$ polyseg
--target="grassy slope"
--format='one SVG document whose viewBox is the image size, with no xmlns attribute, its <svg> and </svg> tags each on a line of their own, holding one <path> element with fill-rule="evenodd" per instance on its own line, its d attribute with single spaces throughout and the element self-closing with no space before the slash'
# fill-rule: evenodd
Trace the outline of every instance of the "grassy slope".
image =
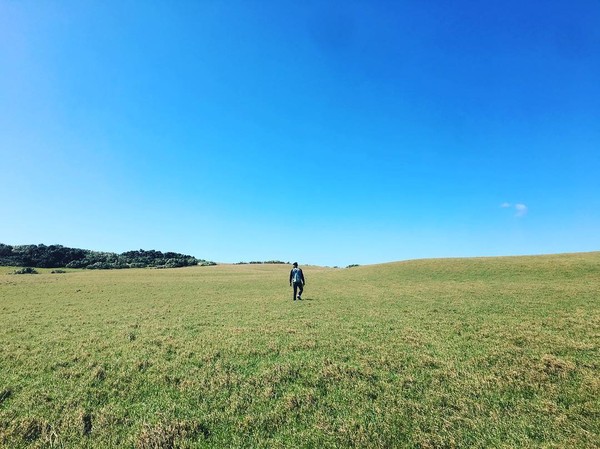
<svg viewBox="0 0 600 449">
<path fill-rule="evenodd" d="M 0 443 L 2 447 L 133 447 L 137 448 L 206 447 L 600 447 L 599 365 L 600 309 L 600 253 L 569 255 L 479 259 L 424 260 L 338 270 L 304 266 L 308 283 L 303 302 L 291 302 L 287 266 L 263 265 L 200 267 L 169 270 L 75 271 L 64 274 L 4 275 L 10 269 L 0 269 Z"/>
</svg>

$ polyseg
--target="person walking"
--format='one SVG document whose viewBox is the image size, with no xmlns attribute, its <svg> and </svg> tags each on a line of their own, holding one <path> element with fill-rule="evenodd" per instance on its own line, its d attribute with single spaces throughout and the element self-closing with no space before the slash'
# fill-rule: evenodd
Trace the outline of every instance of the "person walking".
<svg viewBox="0 0 600 449">
<path fill-rule="evenodd" d="M 305 286 L 305 280 L 303 272 L 301 268 L 298 268 L 298 263 L 294 261 L 292 270 L 290 272 L 289 280 L 290 282 L 290 286 L 294 285 L 293 286 L 293 300 L 295 301 L 296 299 L 301 300 L 301 296 L 303 291 L 303 287 Z"/>
</svg>

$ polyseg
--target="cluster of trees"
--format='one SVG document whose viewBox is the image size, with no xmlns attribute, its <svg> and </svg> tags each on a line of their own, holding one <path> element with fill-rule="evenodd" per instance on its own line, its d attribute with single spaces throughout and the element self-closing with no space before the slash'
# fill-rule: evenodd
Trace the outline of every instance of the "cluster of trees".
<svg viewBox="0 0 600 449">
<path fill-rule="evenodd" d="M 109 252 L 100 252 L 82 249 L 65 247 L 61 245 L 21 245 L 13 246 L 0 243 L 0 265 L 36 267 L 43 268 L 64 268 L 110 269 L 155 267 L 160 268 L 171 268 L 195 265 L 217 265 L 213 262 L 178 253 L 170 252 L 163 253 L 155 250 L 147 250 L 128 251 L 120 254 Z"/>
</svg>

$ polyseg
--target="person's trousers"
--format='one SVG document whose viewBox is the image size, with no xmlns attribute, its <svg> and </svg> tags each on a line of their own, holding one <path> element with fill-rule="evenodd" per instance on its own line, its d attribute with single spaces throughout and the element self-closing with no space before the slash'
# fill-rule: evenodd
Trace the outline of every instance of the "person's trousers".
<svg viewBox="0 0 600 449">
<path fill-rule="evenodd" d="M 293 299 L 295 300 L 297 297 L 297 295 L 302 295 L 303 290 L 303 286 L 302 282 L 293 282 Z"/>
</svg>

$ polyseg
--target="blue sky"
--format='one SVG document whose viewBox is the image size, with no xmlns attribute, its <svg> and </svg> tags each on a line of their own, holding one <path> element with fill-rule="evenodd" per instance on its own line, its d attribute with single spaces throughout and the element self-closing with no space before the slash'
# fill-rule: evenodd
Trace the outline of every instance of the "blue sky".
<svg viewBox="0 0 600 449">
<path fill-rule="evenodd" d="M 277 259 L 324 265 L 365 264 L 428 257 L 489 256 L 600 250 L 600 4 L 596 1 L 407 1 L 387 2 L 365 1 L 24 1 L 0 0 L 0 155 L 2 203 L 0 219 L 0 243 L 46 243 L 117 252 L 139 248 L 181 252 L 221 262 Z"/>
</svg>

